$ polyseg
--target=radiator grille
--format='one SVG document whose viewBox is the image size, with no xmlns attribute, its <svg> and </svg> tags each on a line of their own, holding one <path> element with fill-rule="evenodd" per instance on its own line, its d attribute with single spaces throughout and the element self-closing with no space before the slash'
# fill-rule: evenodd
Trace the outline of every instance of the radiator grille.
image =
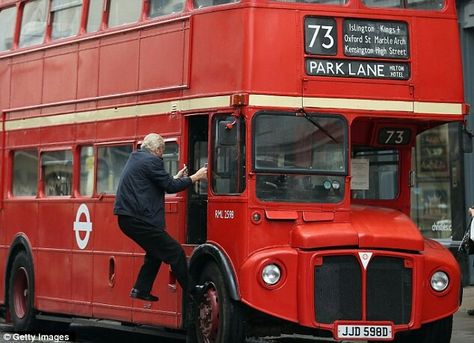
<svg viewBox="0 0 474 343">
<path fill-rule="evenodd" d="M 324 256 L 322 264 L 315 267 L 314 278 L 314 290 L 315 312 L 316 321 L 320 323 L 329 324 L 337 320 L 362 320 L 363 316 L 362 311 L 362 282 L 363 274 L 356 255 Z M 366 275 L 366 287 L 367 291 L 366 298 L 366 318 L 370 321 L 391 321 L 395 324 L 406 324 L 410 321 L 412 306 L 412 268 L 406 268 L 402 258 L 379 256 L 374 256 L 368 265 Z"/>
<path fill-rule="evenodd" d="M 361 273 L 357 259 L 353 256 L 331 256 L 329 257 L 324 257 L 324 264 L 315 268 L 315 290 L 314 288 L 316 307 L 315 305 L 316 316 L 316 320 L 321 323 L 331 323 L 335 320 L 339 319 L 348 320 L 361 320 L 362 312 L 361 292 L 362 288 L 361 281 Z"/>
<path fill-rule="evenodd" d="M 396 324 L 408 323 L 411 315 L 412 291 L 412 269 L 405 268 L 403 259 L 389 257 L 374 257 L 368 266 L 367 277 L 367 320 L 378 321 L 387 320 L 392 321 Z"/>
</svg>

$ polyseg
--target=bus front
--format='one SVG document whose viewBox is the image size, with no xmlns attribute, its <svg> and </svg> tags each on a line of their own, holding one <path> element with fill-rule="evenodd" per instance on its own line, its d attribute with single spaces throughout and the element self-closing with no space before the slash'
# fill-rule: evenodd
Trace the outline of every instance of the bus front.
<svg viewBox="0 0 474 343">
<path fill-rule="evenodd" d="M 453 314 L 458 310 L 460 298 L 460 270 L 453 255 L 435 240 L 425 238 L 410 216 L 412 187 L 415 179 L 413 157 L 418 135 L 447 123 L 461 123 L 467 110 L 463 97 L 461 56 L 455 6 L 453 0 L 384 0 L 284 1 L 262 0 L 241 3 L 243 34 L 234 37 L 244 37 L 242 69 L 243 87 L 237 91 L 234 114 L 217 113 L 212 120 L 211 147 L 212 171 L 207 240 L 229 261 L 222 280 L 215 276 L 217 268 L 206 270 L 199 281 L 210 281 L 210 287 L 198 316 L 201 334 L 218 342 L 240 342 L 242 335 L 256 336 L 296 332 L 330 336 L 338 340 L 354 340 L 445 343 L 450 342 Z M 433 159 L 425 168 L 437 168 L 441 162 Z M 225 56 L 209 68 L 225 65 Z M 228 195 L 219 196 L 215 190 L 221 186 Z"/>
</svg>

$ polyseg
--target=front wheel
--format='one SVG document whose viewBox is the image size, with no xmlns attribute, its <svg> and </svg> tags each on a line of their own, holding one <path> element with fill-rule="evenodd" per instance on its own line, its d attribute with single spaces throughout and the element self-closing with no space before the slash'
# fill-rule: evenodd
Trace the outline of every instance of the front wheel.
<svg viewBox="0 0 474 343">
<path fill-rule="evenodd" d="M 245 342 L 245 334 L 241 309 L 239 304 L 230 298 L 228 289 L 220 270 L 215 263 L 208 263 L 199 277 L 199 284 L 206 284 L 206 292 L 196 300 L 194 311 L 194 317 L 188 331 L 188 338 L 187 342 L 208 343 L 241 343 Z"/>
<path fill-rule="evenodd" d="M 20 252 L 15 257 L 12 266 L 9 281 L 9 306 L 10 314 L 13 325 L 14 331 L 32 331 L 36 326 L 36 322 L 34 306 L 34 285 L 33 268 L 32 263 L 25 252 Z"/>
<path fill-rule="evenodd" d="M 451 339 L 453 316 L 451 316 L 429 323 L 423 325 L 420 329 L 409 332 L 404 332 L 399 334 L 393 342 L 400 343 L 449 343 Z"/>
</svg>

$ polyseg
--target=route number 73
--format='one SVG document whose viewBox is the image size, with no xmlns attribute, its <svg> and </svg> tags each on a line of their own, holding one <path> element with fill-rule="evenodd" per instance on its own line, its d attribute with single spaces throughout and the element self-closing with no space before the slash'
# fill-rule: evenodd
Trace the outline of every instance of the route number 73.
<svg viewBox="0 0 474 343">
<path fill-rule="evenodd" d="M 411 139 L 411 130 L 407 128 L 390 128 L 380 128 L 378 135 L 378 143 L 382 145 L 405 145 L 410 143 Z"/>
<path fill-rule="evenodd" d="M 328 18 L 310 17 L 305 17 L 305 52 L 309 54 L 330 55 L 335 55 L 337 51 L 337 31 L 335 19 Z"/>
</svg>

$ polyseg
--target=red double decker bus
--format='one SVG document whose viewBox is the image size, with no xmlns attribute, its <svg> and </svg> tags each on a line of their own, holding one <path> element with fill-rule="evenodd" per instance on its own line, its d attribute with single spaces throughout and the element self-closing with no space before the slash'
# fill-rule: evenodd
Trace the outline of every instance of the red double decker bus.
<svg viewBox="0 0 474 343">
<path fill-rule="evenodd" d="M 436 241 L 425 239 L 409 217 L 412 148 L 417 134 L 441 124 L 463 121 L 468 109 L 463 99 L 461 60 L 454 0 L 318 0 L 314 1 L 230 0 L 0 0 L 0 108 L 1 112 L 0 229 L 0 303 L 15 330 L 33 330 L 40 320 L 78 321 L 93 320 L 96 325 L 113 320 L 124 326 L 167 328 L 166 332 L 182 332 L 186 308 L 195 308 L 187 332 L 190 341 L 228 343 L 244 341 L 245 337 L 300 333 L 358 340 L 443 343 L 450 341 L 453 314 L 458 310 L 460 298 L 460 272 L 454 257 Z M 130 298 L 129 292 L 145 253 L 119 231 L 112 209 L 119 176 L 128 156 L 148 132 L 159 132 L 166 140 L 165 164 L 171 174 L 186 164 L 192 171 L 209 162 L 209 178 L 186 192 L 166 196 L 167 230 L 182 243 L 188 255 L 190 270 L 196 281 L 209 286 L 195 306 L 187 306 L 171 270 L 162 267 L 152 291 L 161 298 L 155 304 Z"/>
</svg>

